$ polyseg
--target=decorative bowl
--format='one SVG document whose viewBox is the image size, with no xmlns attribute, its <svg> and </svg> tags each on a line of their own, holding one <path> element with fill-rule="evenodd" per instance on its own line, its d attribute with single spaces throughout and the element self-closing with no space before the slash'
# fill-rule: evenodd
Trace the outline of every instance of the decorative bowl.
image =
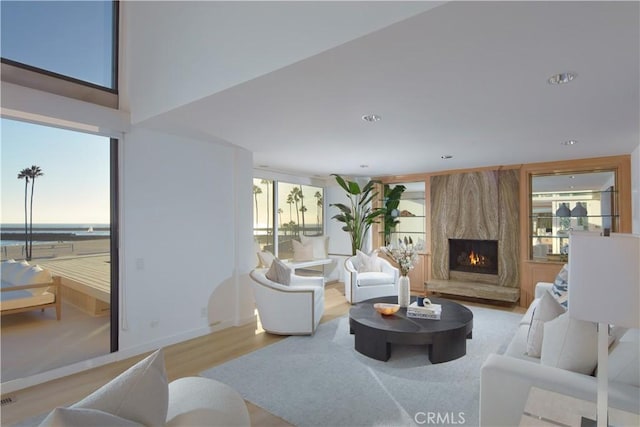
<svg viewBox="0 0 640 427">
<path fill-rule="evenodd" d="M 400 306 L 400 305 L 396 304 L 384 303 L 376 303 L 375 302 L 374 307 L 375 310 L 383 315 L 391 315 L 395 313 L 399 310 Z"/>
</svg>

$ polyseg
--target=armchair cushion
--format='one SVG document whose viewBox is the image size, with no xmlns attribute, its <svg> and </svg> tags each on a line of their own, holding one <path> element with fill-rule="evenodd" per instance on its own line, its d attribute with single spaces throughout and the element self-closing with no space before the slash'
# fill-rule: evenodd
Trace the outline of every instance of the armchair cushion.
<svg viewBox="0 0 640 427">
<path fill-rule="evenodd" d="M 52 282 L 53 279 L 50 271 L 42 269 L 39 265 L 34 265 L 25 270 L 18 278 L 15 285 L 24 285 L 46 283 Z M 34 295 L 42 295 L 49 289 L 45 287 L 35 288 L 28 290 Z"/>
<path fill-rule="evenodd" d="M 291 277 L 292 270 L 287 266 L 279 259 L 275 258 L 270 267 L 265 274 L 266 278 L 274 282 L 283 285 L 288 286 L 290 285 Z"/>
<path fill-rule="evenodd" d="M 362 287 L 371 286 L 383 285 L 388 284 L 393 282 L 393 276 L 382 272 L 366 272 L 364 273 L 359 273 L 357 280 L 357 285 Z"/>
</svg>

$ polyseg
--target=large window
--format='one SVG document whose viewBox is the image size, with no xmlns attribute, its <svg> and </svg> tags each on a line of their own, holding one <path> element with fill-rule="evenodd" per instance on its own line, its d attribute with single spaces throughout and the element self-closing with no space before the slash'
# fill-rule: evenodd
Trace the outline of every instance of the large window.
<svg viewBox="0 0 640 427">
<path fill-rule="evenodd" d="M 113 90 L 117 89 L 117 2 L 107 1 L 3 1 L 1 3 L 1 53 L 3 61 L 34 68 Z"/>
<path fill-rule="evenodd" d="M 54 309 L 30 311 L 3 316 L 1 326 L 2 380 L 6 381 L 36 374 L 102 355 L 117 350 L 117 327 L 109 327 L 117 324 L 117 211 L 116 207 L 117 141 L 104 137 L 10 120 L 1 119 L 1 258 L 27 261 L 47 269 L 61 278 L 61 319 L 57 321 Z M 55 351 L 30 351 L 35 341 L 40 349 L 55 349 Z"/>
<path fill-rule="evenodd" d="M 283 259 L 293 258 L 293 249 L 292 240 L 300 240 L 301 235 L 309 236 L 322 235 L 324 230 L 323 205 L 324 188 L 310 185 L 303 185 L 279 181 L 273 181 L 256 178 L 254 182 L 254 236 L 260 250 L 268 250 Z"/>
</svg>

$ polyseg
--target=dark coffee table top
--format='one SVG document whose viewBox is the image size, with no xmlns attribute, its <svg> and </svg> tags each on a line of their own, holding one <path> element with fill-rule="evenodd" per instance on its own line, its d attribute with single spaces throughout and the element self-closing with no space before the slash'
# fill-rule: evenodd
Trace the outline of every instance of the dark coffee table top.
<svg viewBox="0 0 640 427">
<path fill-rule="evenodd" d="M 391 296 L 372 299 L 361 302 L 351 308 L 349 315 L 351 320 L 365 326 L 394 333 L 420 333 L 436 334 L 461 329 L 467 329 L 471 331 L 473 320 L 473 314 L 468 308 L 455 302 L 440 298 L 429 298 L 433 303 L 442 305 L 441 320 L 435 320 L 407 317 L 406 308 L 402 308 L 394 314 L 386 316 L 379 313 L 372 307 L 374 303 L 397 303 L 397 297 Z M 416 297 L 412 297 L 411 302 L 415 301 Z"/>
</svg>

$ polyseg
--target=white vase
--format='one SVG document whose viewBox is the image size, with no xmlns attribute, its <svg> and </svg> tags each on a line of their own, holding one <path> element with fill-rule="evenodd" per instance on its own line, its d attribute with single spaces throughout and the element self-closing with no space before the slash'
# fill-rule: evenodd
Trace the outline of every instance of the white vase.
<svg viewBox="0 0 640 427">
<path fill-rule="evenodd" d="M 406 307 L 409 305 L 410 297 L 410 281 L 408 276 L 400 276 L 398 283 L 398 304 L 402 307 Z"/>
</svg>

